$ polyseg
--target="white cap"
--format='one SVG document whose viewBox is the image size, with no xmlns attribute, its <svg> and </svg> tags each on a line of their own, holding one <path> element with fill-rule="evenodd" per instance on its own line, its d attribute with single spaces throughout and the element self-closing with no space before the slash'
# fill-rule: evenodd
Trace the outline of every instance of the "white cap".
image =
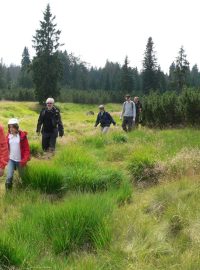
<svg viewBox="0 0 200 270">
<path fill-rule="evenodd" d="M 45 104 L 50 103 L 54 104 L 54 102 L 55 102 L 53 98 L 47 98 L 46 102 L 47 103 Z"/>
<path fill-rule="evenodd" d="M 10 120 L 9 118 L 8 125 L 12 125 L 16 124 L 19 125 L 19 120 L 16 118 L 11 118 Z"/>
<path fill-rule="evenodd" d="M 100 105 L 99 108 L 99 109 L 104 108 L 104 105 Z"/>
</svg>

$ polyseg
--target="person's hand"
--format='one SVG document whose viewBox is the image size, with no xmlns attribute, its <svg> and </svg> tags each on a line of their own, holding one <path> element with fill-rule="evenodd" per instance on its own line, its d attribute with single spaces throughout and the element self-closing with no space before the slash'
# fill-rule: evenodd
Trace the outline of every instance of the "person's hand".
<svg viewBox="0 0 200 270">
<path fill-rule="evenodd" d="M 59 137 L 61 137 L 61 139 L 64 135 L 64 131 L 62 130 L 60 131 L 59 132 Z"/>
<path fill-rule="evenodd" d="M 4 173 L 4 169 L 0 168 L 0 177 L 2 177 Z"/>
<path fill-rule="evenodd" d="M 40 132 L 37 132 L 37 135 L 40 136 Z"/>
</svg>

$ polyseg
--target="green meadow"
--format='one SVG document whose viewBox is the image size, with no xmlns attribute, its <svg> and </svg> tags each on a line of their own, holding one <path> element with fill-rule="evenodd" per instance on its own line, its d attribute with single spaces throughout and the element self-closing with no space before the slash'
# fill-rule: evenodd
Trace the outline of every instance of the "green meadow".
<svg viewBox="0 0 200 270">
<path fill-rule="evenodd" d="M 57 151 L 55 155 L 51 157 L 43 154 L 40 146 L 41 136 L 37 136 L 35 132 L 40 107 L 36 103 L 18 102 L 2 102 L 0 104 L 0 121 L 6 130 L 8 118 L 13 117 L 19 118 L 21 130 L 27 130 L 31 149 L 32 158 L 20 178 L 16 172 L 14 186 L 12 192 L 5 193 L 4 184 L 5 176 L 0 179 L 0 269 L 41 269 L 70 270 L 153 270 L 157 269 L 200 270 L 200 142 L 200 131 L 192 128 L 176 129 L 149 129 L 141 126 L 128 135 L 121 130 L 120 111 L 122 106 L 115 104 L 109 104 L 105 107 L 112 115 L 117 123 L 117 127 L 112 127 L 107 135 L 101 136 L 99 128 L 94 128 L 98 106 L 91 105 L 63 104 L 57 104 L 61 111 L 66 136 L 58 139 Z M 95 115 L 87 115 L 88 111 L 93 111 Z"/>
</svg>

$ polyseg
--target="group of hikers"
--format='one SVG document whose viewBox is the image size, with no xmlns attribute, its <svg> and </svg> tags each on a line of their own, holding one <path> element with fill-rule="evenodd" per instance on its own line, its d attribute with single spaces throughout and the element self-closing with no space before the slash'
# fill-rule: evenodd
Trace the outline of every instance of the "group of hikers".
<svg viewBox="0 0 200 270">
<path fill-rule="evenodd" d="M 30 158 L 30 149 L 27 136 L 27 132 L 20 130 L 19 126 L 19 122 L 17 118 L 13 118 L 8 121 L 8 132 L 6 136 L 2 127 L 0 124 L 0 177 L 3 176 L 5 167 L 7 166 L 7 171 L 5 187 L 7 191 L 8 190 L 12 189 L 14 171 L 18 170 L 20 174 L 23 169 L 26 165 Z M 38 135 L 42 134 L 42 148 L 44 152 L 48 152 L 53 153 L 55 150 L 57 137 L 60 136 L 61 138 L 64 134 L 64 130 L 59 109 L 55 107 L 55 103 L 53 98 L 48 98 L 46 101 L 46 107 L 41 110 L 38 120 L 37 127 L 36 131 Z M 125 98 L 126 100 L 123 104 L 122 112 L 120 117 L 122 120 L 122 127 L 124 131 L 129 132 L 133 129 L 134 125 L 137 126 L 140 120 L 140 115 L 142 111 L 142 105 L 136 96 L 132 102 L 130 95 L 126 95 Z M 104 105 L 99 105 L 99 112 L 96 120 L 95 127 L 96 127 L 100 124 L 102 133 L 107 133 L 109 129 L 111 124 L 116 125 L 116 123 L 110 114 L 111 113 L 106 112 Z"/>
</svg>

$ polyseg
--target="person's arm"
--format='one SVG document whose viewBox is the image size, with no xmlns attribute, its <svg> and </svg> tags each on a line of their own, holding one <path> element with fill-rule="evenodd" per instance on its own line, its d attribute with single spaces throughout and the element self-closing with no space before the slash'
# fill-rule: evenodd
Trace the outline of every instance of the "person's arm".
<svg viewBox="0 0 200 270">
<path fill-rule="evenodd" d="M 59 111 L 58 118 L 58 129 L 59 135 L 61 138 L 64 134 L 64 129 L 62 121 L 60 112 Z"/>
<path fill-rule="evenodd" d="M 110 117 L 110 122 L 114 125 L 116 125 L 116 123 L 110 114 L 108 112 L 109 119 Z"/>
<path fill-rule="evenodd" d="M 123 116 L 125 111 L 125 102 L 124 101 L 122 108 L 122 110 L 120 118 L 121 120 Z"/>
<path fill-rule="evenodd" d="M 8 155 L 9 157 L 8 150 L 8 146 L 6 138 L 2 127 L 0 127 L 0 174 L 2 177 L 4 169 L 8 162 Z"/>
<path fill-rule="evenodd" d="M 23 142 L 23 150 L 22 148 L 23 154 L 22 159 L 20 163 L 20 165 L 21 167 L 26 166 L 27 163 L 30 159 L 30 149 L 27 137 L 26 136 Z"/>
<path fill-rule="evenodd" d="M 44 111 L 42 110 L 40 113 L 38 120 L 36 131 L 38 133 L 40 133 L 43 122 L 43 115 Z"/>
<path fill-rule="evenodd" d="M 97 127 L 100 122 L 100 115 L 98 113 L 97 118 L 95 123 L 95 127 Z"/>
<path fill-rule="evenodd" d="M 134 101 L 133 103 L 133 120 L 135 123 L 136 113 L 136 107 Z"/>
</svg>

